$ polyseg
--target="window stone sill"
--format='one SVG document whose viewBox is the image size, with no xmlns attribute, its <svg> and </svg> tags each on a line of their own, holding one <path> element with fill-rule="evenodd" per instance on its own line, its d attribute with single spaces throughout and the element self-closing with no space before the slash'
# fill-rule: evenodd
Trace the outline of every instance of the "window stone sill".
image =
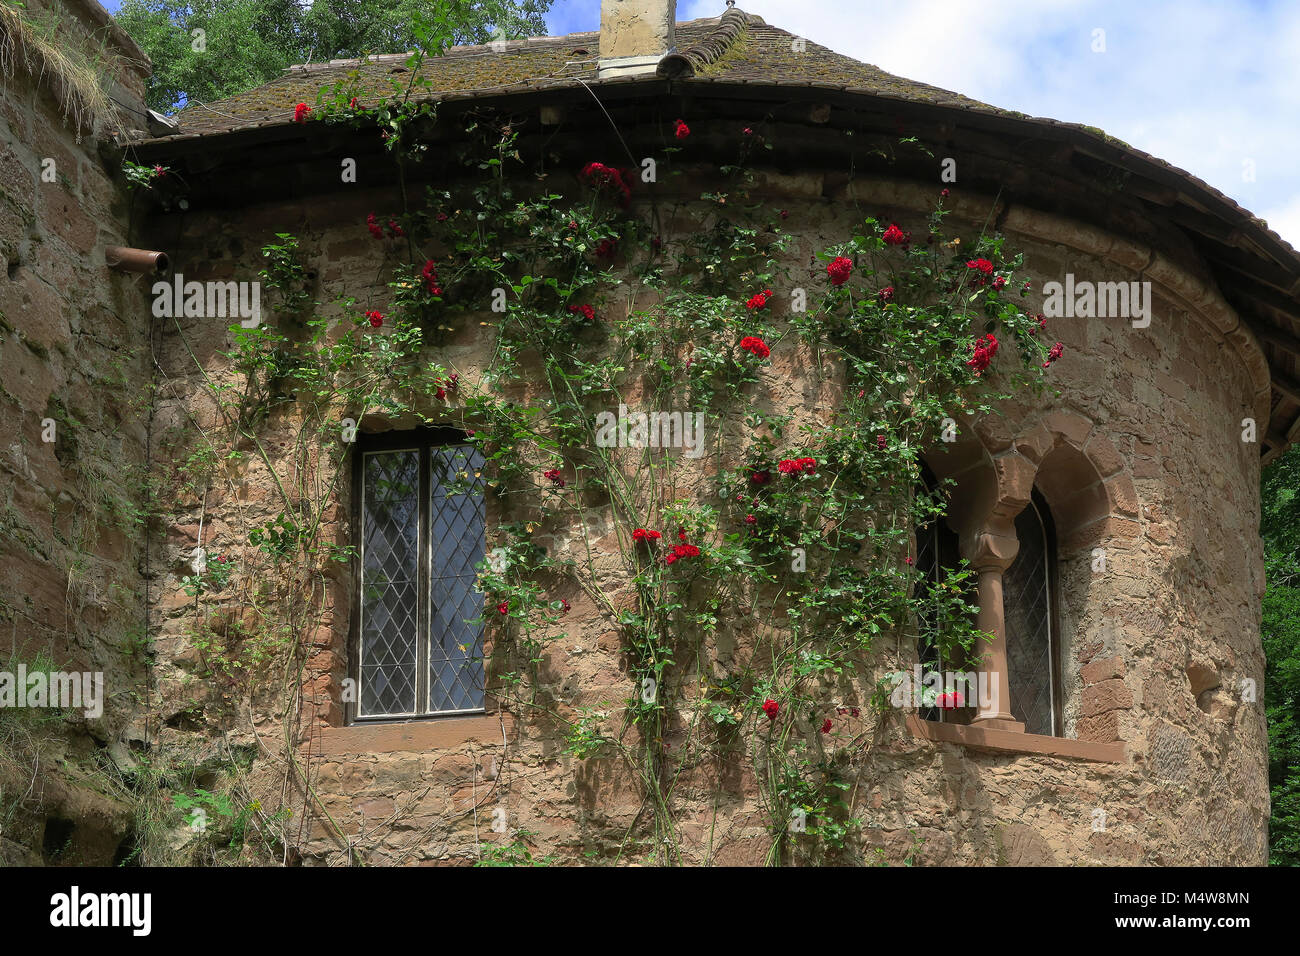
<svg viewBox="0 0 1300 956">
<path fill-rule="evenodd" d="M 323 728 L 312 736 L 305 746 L 311 756 L 361 755 L 378 753 L 417 752 L 453 749 L 469 743 L 500 744 L 512 735 L 515 721 L 511 714 L 486 714 L 384 723 L 361 723 L 345 726 Z"/>
<path fill-rule="evenodd" d="M 1003 753 L 1035 754 L 1110 763 L 1129 763 L 1124 742 L 1103 743 L 985 728 L 973 725 L 964 725 L 922 720 L 914 714 L 908 714 L 906 726 L 912 736 L 938 743 L 953 743 L 974 749 Z"/>
</svg>

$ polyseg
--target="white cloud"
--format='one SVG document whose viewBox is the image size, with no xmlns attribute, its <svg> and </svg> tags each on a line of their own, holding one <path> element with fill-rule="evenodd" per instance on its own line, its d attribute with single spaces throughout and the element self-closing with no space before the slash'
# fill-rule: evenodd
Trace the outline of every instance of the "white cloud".
<svg viewBox="0 0 1300 956">
<path fill-rule="evenodd" d="M 1251 210 L 1274 209 L 1279 233 L 1300 248 L 1300 232 L 1293 213 L 1300 201 L 1300 60 L 1300 3 L 1190 0 L 1157 4 L 1118 0 L 983 0 L 883 0 L 827 2 L 804 0 L 741 0 L 740 7 L 782 28 L 887 71 L 955 91 L 999 107 L 1094 126 L 1199 177 Z M 679 19 L 718 15 L 721 6 L 714 0 L 687 0 L 679 4 Z M 1105 29 L 1106 53 L 1092 53 L 1093 29 Z M 1245 159 L 1255 161 L 1256 181 L 1242 177 Z"/>
<path fill-rule="evenodd" d="M 1292 197 L 1286 204 L 1271 208 L 1259 213 L 1260 217 L 1266 220 L 1270 228 L 1284 238 L 1294 247 L 1300 249 L 1300 195 Z"/>
</svg>

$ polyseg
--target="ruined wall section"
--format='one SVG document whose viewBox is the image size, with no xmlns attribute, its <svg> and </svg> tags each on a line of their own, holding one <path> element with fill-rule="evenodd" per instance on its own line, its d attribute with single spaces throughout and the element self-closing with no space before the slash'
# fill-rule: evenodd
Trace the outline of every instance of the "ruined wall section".
<svg viewBox="0 0 1300 956">
<path fill-rule="evenodd" d="M 9 821 L 0 837 L 0 860 L 110 864 L 128 841 L 131 815 L 122 799 L 120 767 L 131 766 L 129 738 L 144 736 L 134 717 L 144 701 L 143 518 L 150 373 L 146 297 L 141 278 L 113 272 L 105 265 L 105 247 L 131 244 L 129 202 L 120 177 L 121 156 L 110 135 L 142 110 L 147 60 L 96 3 L 62 3 L 29 3 L 25 11 L 34 32 L 24 35 L 8 21 L 0 35 L 14 70 L 0 78 L 0 389 L 0 415 L 8 425 L 0 442 L 0 669 L 42 661 L 64 671 L 104 673 L 104 714 L 98 718 L 31 710 L 0 713 L 7 730 L 0 742 L 0 817 Z M 117 101 L 110 113 L 70 115 L 63 96 L 66 77 L 50 70 L 33 38 L 52 44 L 79 67 L 97 69 L 104 89 Z"/>
</svg>

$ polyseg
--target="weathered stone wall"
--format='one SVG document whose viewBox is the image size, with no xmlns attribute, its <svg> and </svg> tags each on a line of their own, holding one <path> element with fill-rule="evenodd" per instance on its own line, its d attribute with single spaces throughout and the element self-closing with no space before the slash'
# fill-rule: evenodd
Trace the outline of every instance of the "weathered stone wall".
<svg viewBox="0 0 1300 956">
<path fill-rule="evenodd" d="M 1025 498 L 1036 479 L 1060 524 L 1066 737 L 1128 746 L 1126 763 L 987 750 L 914 738 L 896 714 L 857 765 L 854 810 L 865 819 L 867 841 L 896 863 L 914 851 L 924 863 L 1261 864 L 1268 811 L 1263 707 L 1242 701 L 1241 679 L 1263 680 L 1258 611 L 1264 576 L 1257 528 L 1258 445 L 1241 441 L 1241 420 L 1253 416 L 1265 428 L 1267 375 L 1257 348 L 1213 289 L 1163 256 L 1077 224 L 1014 208 L 1003 211 L 1005 232 L 1023 249 L 1035 292 L 1067 272 L 1096 281 L 1150 279 L 1157 297 L 1151 327 L 1136 330 L 1124 319 L 1054 319 L 1049 334 L 1067 348 L 1050 376 L 1060 393 L 965 430 L 969 468 L 989 470 L 1002 494 Z M 249 721 L 239 703 L 220 709 L 233 690 L 207 681 L 193 645 L 194 603 L 178 589 L 202 527 L 203 545 L 245 561 L 247 530 L 281 512 L 275 484 L 252 452 L 197 489 L 177 467 L 219 418 L 206 382 L 230 379 L 227 322 L 213 319 L 160 320 L 158 426 L 166 436 L 155 462 L 175 504 L 153 563 L 167 569 L 153 604 L 164 746 L 226 736 L 260 755 L 251 777 L 266 808 L 278 807 L 284 770 L 276 752 L 293 693 L 302 691 L 299 757 L 314 794 L 287 797 L 307 862 L 431 863 L 472 861 L 477 841 L 502 841 L 490 828 L 495 807 L 506 808 L 510 828 L 535 831 L 539 850 L 572 862 L 613 859 L 643 805 L 628 769 L 615 760 L 578 761 L 563 753 L 563 722 L 531 711 L 383 728 L 342 728 L 338 698 L 347 658 L 348 586 L 341 572 L 319 593 L 320 627 L 311 633 L 302 680 L 290 672 L 256 697 Z M 317 204 L 298 201 L 188 215 L 180 225 L 174 267 L 192 279 L 252 279 L 260 265 L 259 248 L 281 231 L 300 237 L 322 301 L 347 293 L 368 309 L 385 303 L 379 244 L 365 235 L 365 215 L 397 203 L 391 190 L 371 190 Z M 743 746 L 685 771 L 675 792 L 684 860 L 761 864 L 770 842 Z M 858 184 L 826 199 L 818 176 L 766 176 L 798 240 L 786 259 L 793 283 L 807 283 L 809 256 L 850 234 L 854 204 L 920 232 L 931 191 L 882 181 Z M 567 719 L 580 707 L 617 707 L 632 692 L 616 634 L 580 593 L 556 592 L 573 603 L 564 641 L 549 646 L 539 672 L 551 711 Z M 777 353 L 757 402 L 813 414 L 835 380 L 812 374 L 809 356 Z M 495 333 L 468 319 L 431 358 L 454 365 L 466 383 L 478 382 Z M 275 449 L 292 448 L 296 423 L 290 404 L 273 408 L 260 437 L 286 487 L 305 471 Z M 724 659 L 751 655 L 749 608 L 733 608 L 723 618 L 715 654 Z M 662 232 L 668 248 L 711 215 L 683 181 L 675 219 Z M 992 201 L 956 192 L 958 232 L 973 238 Z M 325 537 L 349 543 L 349 484 L 343 475 Z M 600 514 L 589 518 L 598 550 L 617 546 Z M 623 859 L 645 859 L 651 847 L 623 847 Z M 866 708 L 861 685 L 841 703 Z M 846 731 L 868 729 L 851 717 L 835 716 Z M 1095 548 L 1105 549 L 1106 571 L 1094 572 Z"/>
<path fill-rule="evenodd" d="M 0 669 L 44 657 L 63 670 L 103 672 L 106 699 L 103 718 L 86 720 L 79 712 L 32 730 L 33 712 L 0 714 L 6 729 L 0 752 L 0 860 L 50 861 L 108 864 L 128 835 L 131 816 L 105 769 L 126 758 L 127 728 L 145 695 L 142 664 L 145 641 L 142 559 L 145 447 L 150 375 L 146 302 L 137 278 L 111 272 L 105 265 L 104 247 L 130 244 L 128 204 L 116 168 L 121 159 L 105 143 L 116 116 L 97 116 L 94 130 L 77 130 L 59 106 L 57 75 L 30 73 L 20 48 L 12 75 L 0 77 L 0 297 L 0 413 L 8 425 L 0 449 Z M 27 4 L 31 17 L 58 16 L 61 27 L 53 41 L 69 52 L 98 35 L 117 99 L 142 110 L 145 63 L 137 48 L 118 46 L 97 4 Z"/>
</svg>

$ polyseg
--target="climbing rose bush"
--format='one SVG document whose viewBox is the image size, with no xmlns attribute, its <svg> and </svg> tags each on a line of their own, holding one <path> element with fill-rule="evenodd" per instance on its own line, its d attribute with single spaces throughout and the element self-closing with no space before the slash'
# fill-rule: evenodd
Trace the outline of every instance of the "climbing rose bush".
<svg viewBox="0 0 1300 956">
<path fill-rule="evenodd" d="M 579 758 L 619 755 L 646 800 L 647 843 L 669 860 L 676 853 L 673 787 L 679 769 L 733 745 L 748 756 L 773 833 L 773 860 L 844 849 L 855 823 L 840 790 L 870 748 L 841 759 L 840 741 L 869 741 L 872 726 L 851 727 L 849 719 L 883 719 L 871 696 L 875 659 L 922 645 L 979 653 L 961 572 L 932 583 L 911 564 L 912 528 L 942 515 L 943 500 L 917 493 L 921 451 L 935 442 L 940 421 L 985 411 L 998 393 L 981 376 L 1002 344 L 996 387 L 1061 356 L 1033 335 L 1042 328 L 1005 294 L 1020 264 L 996 236 L 979 236 L 962 256 L 942 232 L 942 208 L 925 225 L 929 241 L 914 245 L 900 223 L 857 222 L 818 256 L 827 280 L 791 261 L 784 220 L 801 216 L 735 200 L 749 187 L 743 163 L 719 173 L 731 179 L 703 198 L 726 212 L 682 233 L 631 206 L 632 174 L 598 161 L 550 178 L 544 190 L 524 191 L 502 171 L 520 155 L 510 125 L 481 123 L 476 135 L 501 138 L 466 159 L 467 183 L 401 192 L 428 202 L 365 220 L 381 254 L 391 298 L 363 316 L 385 334 L 332 336 L 328 321 L 305 315 L 304 327 L 319 333 L 285 374 L 287 342 L 236 330 L 239 368 L 250 370 L 249 401 L 265 400 L 267 381 L 289 382 L 318 443 L 336 449 L 338 420 L 357 413 L 439 421 L 461 429 L 484 461 L 480 472 L 456 480 L 483 482 L 500 512 L 487 533 L 510 555 L 503 571 L 486 559 L 478 570 L 497 698 L 520 714 L 552 709 L 543 678 L 553 642 L 567 643 L 560 616 L 579 593 L 591 614 L 610 622 L 634 689 L 649 678 L 660 691 L 651 701 L 635 690 L 621 709 L 565 711 L 566 751 Z M 701 408 L 728 427 L 712 435 L 705 463 L 633 447 L 608 448 L 593 436 L 592 415 L 634 395 L 649 407 Z M 444 333 L 461 333 L 474 312 L 489 358 L 454 373 Z M 803 369 L 833 397 L 813 409 L 767 399 L 789 394 L 786 369 Z M 751 634 L 763 660 L 742 664 L 711 657 L 715 634 Z M 806 311 L 774 309 L 773 290 L 809 285 Z M 585 536 L 594 512 L 622 531 L 591 547 Z M 810 838 L 792 841 L 787 828 L 794 807 L 808 813 Z M 504 290 L 510 307 L 488 315 L 484 304 L 491 289 Z M 647 293 L 629 307 L 618 286 L 631 280 Z M 790 573 L 792 552 L 815 550 L 803 573 Z M 401 124 L 385 126 L 391 149 L 406 147 Z M 849 717 L 834 739 L 826 713 Z M 683 121 L 672 128 L 677 139 L 691 135 Z M 867 294 L 842 288 L 855 276 Z"/>
</svg>

